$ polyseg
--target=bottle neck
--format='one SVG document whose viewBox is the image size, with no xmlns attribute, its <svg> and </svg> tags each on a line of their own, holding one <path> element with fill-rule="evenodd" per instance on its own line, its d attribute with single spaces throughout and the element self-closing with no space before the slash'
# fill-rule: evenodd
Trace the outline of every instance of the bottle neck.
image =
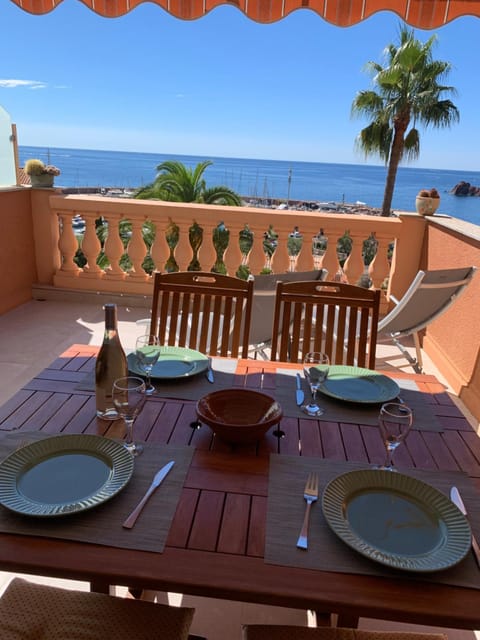
<svg viewBox="0 0 480 640">
<path fill-rule="evenodd" d="M 116 305 L 111 304 L 107 304 L 105 307 L 105 328 L 104 339 L 109 340 L 114 339 L 118 337 L 117 326 L 117 320 Z"/>
</svg>

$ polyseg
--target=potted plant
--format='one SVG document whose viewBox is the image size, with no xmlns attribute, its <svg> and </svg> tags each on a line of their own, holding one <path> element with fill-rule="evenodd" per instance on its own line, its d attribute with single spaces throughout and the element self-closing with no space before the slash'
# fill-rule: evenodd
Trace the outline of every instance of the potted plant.
<svg viewBox="0 0 480 640">
<path fill-rule="evenodd" d="M 52 165 L 45 165 L 44 162 L 38 159 L 30 159 L 25 162 L 24 170 L 30 177 L 32 187 L 52 187 L 54 182 L 54 177 L 60 175 L 60 170 L 56 167 Z"/>
<path fill-rule="evenodd" d="M 416 197 L 416 211 L 421 215 L 433 215 L 436 211 L 440 203 L 440 196 L 438 192 L 435 188 L 430 189 L 424 189 L 420 190 Z"/>
</svg>

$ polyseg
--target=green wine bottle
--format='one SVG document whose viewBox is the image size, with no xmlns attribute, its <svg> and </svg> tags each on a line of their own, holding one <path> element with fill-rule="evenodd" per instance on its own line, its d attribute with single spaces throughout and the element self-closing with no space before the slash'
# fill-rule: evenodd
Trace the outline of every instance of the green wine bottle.
<svg viewBox="0 0 480 640">
<path fill-rule="evenodd" d="M 95 369 L 96 411 L 97 417 L 107 420 L 117 420 L 119 417 L 116 409 L 113 404 L 112 393 L 113 382 L 117 379 L 128 375 L 128 369 L 126 356 L 119 339 L 117 324 L 117 305 L 108 303 L 104 305 L 105 315 L 105 331 L 102 345 L 97 356 Z"/>
</svg>

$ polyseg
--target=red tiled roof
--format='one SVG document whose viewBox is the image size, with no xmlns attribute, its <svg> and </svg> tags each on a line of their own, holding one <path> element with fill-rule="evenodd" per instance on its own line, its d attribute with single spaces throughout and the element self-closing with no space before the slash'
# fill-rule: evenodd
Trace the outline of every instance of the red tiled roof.
<svg viewBox="0 0 480 640">
<path fill-rule="evenodd" d="M 19 167 L 17 172 L 18 180 L 19 185 L 30 185 L 31 183 L 30 177 L 29 175 L 25 173 L 24 169 L 21 167 Z"/>
</svg>

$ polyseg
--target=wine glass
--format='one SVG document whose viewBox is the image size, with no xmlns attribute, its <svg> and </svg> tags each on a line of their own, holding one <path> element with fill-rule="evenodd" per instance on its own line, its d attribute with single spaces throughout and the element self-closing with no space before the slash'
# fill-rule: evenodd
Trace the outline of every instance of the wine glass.
<svg viewBox="0 0 480 640">
<path fill-rule="evenodd" d="M 156 391 L 155 387 L 151 384 L 151 373 L 154 366 L 158 360 L 160 355 L 160 349 L 158 337 L 153 335 L 143 335 L 136 339 L 136 349 L 135 353 L 139 367 L 146 375 L 146 394 L 151 395 Z"/>
<path fill-rule="evenodd" d="M 396 471 L 392 458 L 394 452 L 407 436 L 411 428 L 413 420 L 413 412 L 406 404 L 390 402 L 382 405 L 379 415 L 379 422 L 380 432 L 386 448 L 387 456 L 384 465 L 378 468 L 390 471 Z"/>
<path fill-rule="evenodd" d="M 142 409 L 146 399 L 146 387 L 145 383 L 141 378 L 135 377 L 122 377 L 114 381 L 112 391 L 113 401 L 119 415 L 124 420 L 126 428 L 126 437 L 124 445 L 131 454 L 135 456 L 140 454 L 143 450 L 143 446 L 134 442 L 133 435 L 133 424 L 135 419 Z"/>
<path fill-rule="evenodd" d="M 325 354 L 321 352 L 310 352 L 306 354 L 304 361 L 304 375 L 309 384 L 311 392 L 311 398 L 310 402 L 302 407 L 302 410 L 310 416 L 319 416 L 323 414 L 324 410 L 318 406 L 316 399 L 317 392 L 320 386 L 327 378 L 330 364 L 329 357 Z"/>
</svg>

